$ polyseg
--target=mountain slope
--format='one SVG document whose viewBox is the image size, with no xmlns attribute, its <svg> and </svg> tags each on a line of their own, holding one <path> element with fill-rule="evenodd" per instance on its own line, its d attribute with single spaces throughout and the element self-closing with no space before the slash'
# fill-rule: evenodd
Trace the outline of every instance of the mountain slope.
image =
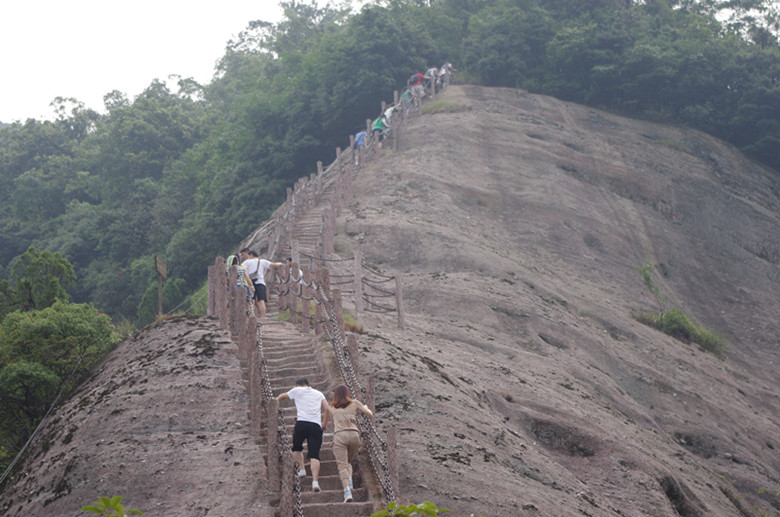
<svg viewBox="0 0 780 517">
<path fill-rule="evenodd" d="M 441 98 L 449 103 L 445 111 L 413 118 L 401 129 L 397 152 L 389 145 L 359 174 L 353 186 L 354 203 L 338 219 L 336 251 L 346 258 L 359 246 L 367 262 L 402 279 L 407 328 L 397 329 L 391 316 L 364 314 L 366 333 L 359 337 L 361 374 L 377 377 L 377 421 L 380 427 L 398 426 L 402 501 L 433 501 L 457 516 L 616 516 L 777 515 L 780 511 L 779 413 L 776 330 L 778 299 L 778 182 L 775 175 L 744 159 L 729 146 L 698 132 L 627 119 L 517 90 L 451 86 Z M 152 326 L 125 343 L 82 392 L 95 394 L 77 412 L 58 415 L 45 432 L 61 450 L 57 463 L 79 465 L 84 479 L 103 475 L 99 439 L 111 441 L 112 429 L 136 429 L 132 412 L 115 404 L 155 406 L 143 396 L 183 382 L 207 385 L 209 398 L 184 406 L 193 420 L 208 418 L 219 408 L 241 413 L 240 373 L 229 343 L 206 347 L 215 354 L 206 367 L 182 362 L 205 345 L 225 339 L 207 319 L 187 327 Z M 266 514 L 262 466 L 249 461 L 258 454 L 247 435 L 249 422 L 207 426 L 205 438 L 165 428 L 166 419 L 122 465 L 153 461 L 210 444 L 217 455 L 166 464 L 166 476 L 194 478 L 180 494 L 167 494 L 166 484 L 139 481 L 137 493 L 124 493 L 129 505 L 153 515 L 157 504 L 180 496 L 190 508 L 202 497 L 201 515 Z M 635 322 L 632 313 L 656 309 L 634 266 L 649 260 L 663 273 L 654 279 L 671 305 L 681 307 L 697 321 L 728 336 L 731 342 L 723 360 Z M 25 515 L 52 514 L 43 504 L 57 485 L 41 462 L 30 461 L 26 473 L 3 491 L 1 508 L 23 499 Z M 111 405 L 96 394 L 111 393 L 124 365 L 144 364 L 130 376 L 140 388 Z M 179 380 L 225 363 L 221 381 Z M 106 422 L 89 437 L 80 424 L 64 446 L 69 421 Z M 210 484 L 235 481 L 233 501 L 218 500 Z M 271 230 L 257 230 L 252 246 L 262 252 Z M 234 471 L 215 471 L 223 463 Z"/>
</svg>

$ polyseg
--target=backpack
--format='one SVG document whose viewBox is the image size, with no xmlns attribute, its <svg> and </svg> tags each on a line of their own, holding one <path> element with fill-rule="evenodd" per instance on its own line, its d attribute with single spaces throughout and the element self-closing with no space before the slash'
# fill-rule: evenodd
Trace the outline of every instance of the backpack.
<svg viewBox="0 0 780 517">
<path fill-rule="evenodd" d="M 417 72 L 410 77 L 408 81 L 410 85 L 413 85 L 419 82 L 420 82 L 420 80 L 417 74 Z"/>
</svg>

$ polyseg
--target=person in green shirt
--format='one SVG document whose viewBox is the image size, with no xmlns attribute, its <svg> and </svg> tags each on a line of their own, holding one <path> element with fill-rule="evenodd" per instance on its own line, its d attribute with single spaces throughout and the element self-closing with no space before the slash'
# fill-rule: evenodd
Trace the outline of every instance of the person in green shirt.
<svg viewBox="0 0 780 517">
<path fill-rule="evenodd" d="M 382 143 L 387 133 L 392 130 L 392 128 L 387 120 L 387 118 L 383 113 L 381 116 L 374 120 L 372 127 L 372 133 L 378 132 L 377 143 L 378 141 L 378 149 L 382 149 Z"/>
</svg>

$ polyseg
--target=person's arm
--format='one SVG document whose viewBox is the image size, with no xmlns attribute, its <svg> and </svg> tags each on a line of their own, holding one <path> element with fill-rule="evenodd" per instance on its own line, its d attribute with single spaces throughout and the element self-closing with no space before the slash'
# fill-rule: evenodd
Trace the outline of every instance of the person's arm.
<svg viewBox="0 0 780 517">
<path fill-rule="evenodd" d="M 277 397 L 277 401 L 281 402 L 281 401 L 290 399 L 289 395 L 285 392 L 286 393 L 283 393 L 278 396 Z"/>
<path fill-rule="evenodd" d="M 280 262 L 273 262 L 271 263 L 270 263 L 269 267 L 280 267 L 284 265 L 284 263 Z"/>
<path fill-rule="evenodd" d="M 321 402 L 321 408 L 323 416 L 322 429 L 325 430 L 329 421 L 330 417 L 330 407 L 326 399 L 323 398 Z"/>
<path fill-rule="evenodd" d="M 245 279 L 250 290 L 253 291 L 254 291 L 254 285 L 247 271 L 245 269 L 244 273 Z"/>
<path fill-rule="evenodd" d="M 363 404 L 358 401 L 358 406 L 357 406 L 360 411 L 370 418 L 373 417 L 373 412 L 367 407 Z"/>
</svg>

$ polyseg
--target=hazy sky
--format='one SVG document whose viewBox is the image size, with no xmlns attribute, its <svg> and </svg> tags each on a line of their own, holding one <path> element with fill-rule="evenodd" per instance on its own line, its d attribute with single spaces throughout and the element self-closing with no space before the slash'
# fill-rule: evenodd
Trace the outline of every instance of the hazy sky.
<svg viewBox="0 0 780 517">
<path fill-rule="evenodd" d="M 7 123 L 28 118 L 54 118 L 49 104 L 57 96 L 76 98 L 88 107 L 103 112 L 103 95 L 117 89 L 132 99 L 142 91 L 156 78 L 165 81 L 170 74 L 192 77 L 200 83 L 210 83 L 216 61 L 223 55 L 226 43 L 243 31 L 250 20 L 278 21 L 282 15 L 277 0 L 226 0 L 207 2 L 200 0 L 135 0 L 128 2 L 113 0 L 7 0 L 0 11 L 0 121 Z"/>
</svg>

